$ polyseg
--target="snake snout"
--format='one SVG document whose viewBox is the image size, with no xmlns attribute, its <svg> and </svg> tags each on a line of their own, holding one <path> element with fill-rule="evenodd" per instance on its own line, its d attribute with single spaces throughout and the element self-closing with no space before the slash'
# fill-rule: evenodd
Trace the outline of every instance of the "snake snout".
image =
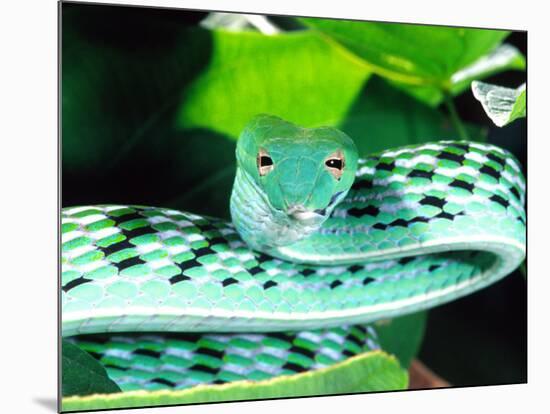
<svg viewBox="0 0 550 414">
<path fill-rule="evenodd" d="M 292 205 L 287 208 L 287 214 L 293 218 L 299 221 L 317 221 L 323 218 L 323 215 L 316 210 L 314 211 L 306 209 L 303 205 L 299 204 L 300 205 Z"/>
</svg>

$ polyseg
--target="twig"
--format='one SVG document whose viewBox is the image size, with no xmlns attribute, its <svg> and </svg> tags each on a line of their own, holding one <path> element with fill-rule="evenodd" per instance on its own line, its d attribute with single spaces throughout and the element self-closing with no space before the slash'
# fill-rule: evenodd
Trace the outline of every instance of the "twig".
<svg viewBox="0 0 550 414">
<path fill-rule="evenodd" d="M 409 374 L 410 378 L 409 389 L 443 388 L 452 386 L 451 384 L 437 375 L 418 360 L 416 359 L 412 361 L 409 370 Z"/>
<path fill-rule="evenodd" d="M 459 135 L 462 140 L 469 140 L 469 136 L 458 114 L 452 97 L 450 94 L 446 94 L 445 99 L 445 103 L 448 109 L 450 116 L 452 122 L 454 127 L 457 131 Z"/>
</svg>

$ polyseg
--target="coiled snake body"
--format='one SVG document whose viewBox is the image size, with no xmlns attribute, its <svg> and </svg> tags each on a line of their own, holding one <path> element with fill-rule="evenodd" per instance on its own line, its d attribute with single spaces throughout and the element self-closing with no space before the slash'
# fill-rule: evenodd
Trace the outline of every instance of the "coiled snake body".
<svg viewBox="0 0 550 414">
<path fill-rule="evenodd" d="M 233 223 L 166 208 L 112 205 L 64 208 L 62 214 L 62 334 L 98 358 L 122 390 L 187 388 L 200 383 L 222 383 L 242 379 L 256 380 L 321 368 L 378 346 L 375 330 L 367 323 L 432 307 L 475 291 L 511 273 L 525 256 L 525 183 L 518 163 L 510 153 L 489 144 L 457 141 L 445 141 L 393 149 L 360 159 L 352 141 L 334 128 L 302 129 L 272 116 L 258 116 L 246 127 L 237 144 L 237 173 L 231 201 Z"/>
</svg>

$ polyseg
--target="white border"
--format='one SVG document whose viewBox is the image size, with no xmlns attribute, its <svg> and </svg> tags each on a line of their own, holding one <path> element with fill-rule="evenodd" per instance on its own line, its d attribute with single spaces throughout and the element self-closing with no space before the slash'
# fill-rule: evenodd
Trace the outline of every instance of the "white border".
<svg viewBox="0 0 550 414">
<path fill-rule="evenodd" d="M 2 6 L 0 30 L 2 45 L 2 118 L 2 145 L 0 168 L 2 188 L 2 234 L 0 238 L 2 257 L 1 307 L 2 337 L 1 343 L 2 411 L 13 412 L 52 413 L 54 408 L 48 408 L 56 395 L 56 285 L 56 167 L 56 95 L 57 6 L 54 0 L 12 1 Z M 120 413 L 206 413 L 222 411 L 232 413 L 278 413 L 282 410 L 309 412 L 390 412 L 457 413 L 486 411 L 500 413 L 537 412 L 547 391 L 549 367 L 548 302 L 549 287 L 547 238 L 548 232 L 548 161 L 545 155 L 550 153 L 547 122 L 548 94 L 548 15 L 543 2 L 504 3 L 498 0 L 447 2 L 439 1 L 397 1 L 371 2 L 348 0 L 313 2 L 286 0 L 249 1 L 237 0 L 137 1 L 111 2 L 195 8 L 364 19 L 522 29 L 529 30 L 528 78 L 529 174 L 529 338 L 528 385 L 498 386 L 448 390 L 424 391 L 239 403 L 153 409 L 116 411 Z M 23 298 L 17 294 L 22 287 L 29 293 Z"/>
</svg>

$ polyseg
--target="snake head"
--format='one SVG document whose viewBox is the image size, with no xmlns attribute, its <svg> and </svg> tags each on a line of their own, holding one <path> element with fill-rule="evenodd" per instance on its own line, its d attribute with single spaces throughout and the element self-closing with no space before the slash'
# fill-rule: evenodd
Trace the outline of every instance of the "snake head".
<svg viewBox="0 0 550 414">
<path fill-rule="evenodd" d="M 258 115 L 252 119 L 243 131 L 238 141 L 236 153 L 238 165 L 255 184 L 273 216 L 286 216 L 292 226 L 292 221 L 303 224 L 320 226 L 330 215 L 335 207 L 345 196 L 353 183 L 357 167 L 357 149 L 351 138 L 337 129 L 331 127 L 303 128 L 271 115 Z"/>
</svg>

